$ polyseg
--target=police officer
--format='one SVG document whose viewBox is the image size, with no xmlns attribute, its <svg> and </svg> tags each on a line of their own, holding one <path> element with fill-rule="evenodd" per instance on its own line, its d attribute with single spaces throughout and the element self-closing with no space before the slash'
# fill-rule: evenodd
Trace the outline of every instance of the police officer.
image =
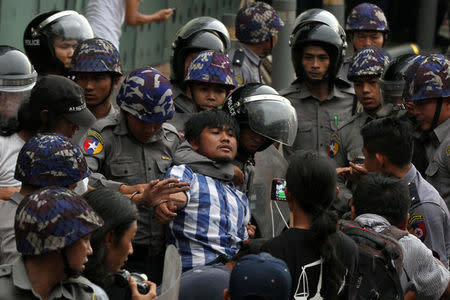
<svg viewBox="0 0 450 300">
<path fill-rule="evenodd" d="M 369 3 L 362 3 L 353 8 L 348 17 L 346 23 L 346 33 L 352 43 L 354 52 L 358 51 L 364 47 L 369 46 L 375 46 L 379 48 L 383 47 L 388 39 L 389 33 L 389 27 L 384 12 L 376 5 Z M 352 58 L 350 57 L 345 59 L 341 69 L 339 72 L 338 77 L 343 80 L 347 79 L 348 72 Z M 359 104 L 356 111 L 360 112 L 362 108 Z"/>
<path fill-rule="evenodd" d="M 194 112 L 198 112 L 204 110 L 211 110 L 222 106 L 226 97 L 237 85 L 233 69 L 227 56 L 223 53 L 212 50 L 206 50 L 199 53 L 190 63 L 185 78 L 184 83 L 186 87 L 187 96 L 192 100 L 194 108 Z"/>
<path fill-rule="evenodd" d="M 95 295 L 88 280 L 80 276 L 89 257 L 92 253 L 89 239 L 92 232 L 103 225 L 103 222 L 82 197 L 65 188 L 52 186 L 41 189 L 28 195 L 21 203 L 17 209 L 14 224 L 17 248 L 21 255 L 13 264 L 0 266 L 0 299 L 16 299 L 20 300 L 31 299 L 94 299 Z"/>
<path fill-rule="evenodd" d="M 377 112 L 382 108 L 382 100 L 378 81 L 386 66 L 389 62 L 389 55 L 380 48 L 373 46 L 367 46 L 356 52 L 352 60 L 348 76 L 348 79 L 353 82 L 356 95 L 365 110 L 360 113 L 355 115 L 351 121 L 345 125 L 332 135 L 328 150 L 328 155 L 333 158 L 338 168 L 345 168 L 343 172 L 339 172 L 338 184 L 340 188 L 339 202 L 334 204 L 334 208 L 343 213 L 349 210 L 348 201 L 352 196 L 350 190 L 346 188 L 345 183 L 346 179 L 345 176 L 349 175 L 350 169 L 344 167 L 348 167 L 350 162 L 357 163 L 362 163 L 364 158 L 362 151 L 363 142 L 360 130 L 364 125 L 377 117 Z"/>
<path fill-rule="evenodd" d="M 175 107 L 175 113 L 173 117 L 169 122 L 175 126 L 179 132 L 183 132 L 185 122 L 189 119 L 193 112 L 193 107 L 192 102 L 186 94 L 185 87 L 183 83 L 187 69 L 192 59 L 200 52 L 204 50 L 213 50 L 227 54 L 230 46 L 230 39 L 228 31 L 223 23 L 216 19 L 211 17 L 203 16 L 191 20 L 183 26 L 177 31 L 175 39 L 172 44 L 171 67 L 171 82 L 173 86 L 173 99 Z"/>
<path fill-rule="evenodd" d="M 257 1 L 245 6 L 238 11 L 235 21 L 235 31 L 238 41 L 235 49 L 231 51 L 232 61 L 235 71 L 237 81 L 240 85 L 251 82 L 262 83 L 260 69 L 261 60 L 271 53 L 278 40 L 278 32 L 283 28 L 284 24 L 274 9 L 269 4 Z"/>
<path fill-rule="evenodd" d="M 72 58 L 71 74 L 75 76 L 75 82 L 83 88 L 84 93 L 87 106 L 97 120 L 105 118 L 114 118 L 118 111 L 111 103 L 111 93 L 119 86 L 122 73 L 122 68 L 118 51 L 111 42 L 100 38 L 95 38 L 86 40 L 78 44 Z M 74 137 L 73 141 L 77 143 L 81 141 L 89 128 L 81 128 Z"/>
<path fill-rule="evenodd" d="M 127 266 L 129 270 L 144 273 L 153 281 L 160 282 L 162 273 L 165 242 L 163 227 L 155 220 L 152 209 L 147 206 L 142 196 L 145 189 L 150 181 L 156 179 L 162 179 L 166 171 L 172 163 L 174 153 L 179 143 L 179 139 L 176 129 L 165 121 L 171 118 L 174 112 L 171 86 L 169 80 L 156 70 L 149 67 L 144 67 L 133 71 L 124 79 L 117 97 L 117 103 L 120 108 L 120 114 L 114 119 L 107 118 L 97 122 L 87 134 L 83 144 L 83 148 L 91 173 L 89 183 L 92 187 L 104 187 L 120 191 L 122 194 L 129 195 L 139 208 L 138 229 L 134 242 L 134 253 L 129 257 Z"/>
<path fill-rule="evenodd" d="M 18 254 L 14 237 L 14 217 L 17 207 L 25 196 L 42 187 L 55 185 L 77 190 L 78 194 L 84 194 L 87 190 L 87 184 L 84 189 L 79 190 L 82 186 L 80 182 L 89 175 L 88 166 L 80 149 L 66 138 L 55 134 L 49 135 L 38 135 L 28 140 L 24 145 L 18 154 L 14 177 L 21 185 L 20 192 L 13 194 L 8 201 L 0 202 L 0 218 L 2 221 L 0 224 L 0 264 L 13 263 L 19 254 Z"/>
<path fill-rule="evenodd" d="M 28 100 L 31 90 L 35 84 L 37 78 L 37 74 L 26 55 L 19 50 L 13 47 L 2 45 L 0 48 L 0 199 L 7 200 L 16 191 L 20 190 L 20 183 L 14 179 L 14 168 L 20 148 L 23 146 L 25 137 L 20 133 L 18 114 L 24 103 Z"/>
<path fill-rule="evenodd" d="M 427 57 L 417 66 L 411 65 L 406 72 L 405 77 L 405 86 L 403 97 L 414 104 L 414 114 L 418 123 L 423 131 L 429 135 L 431 143 L 425 147 L 429 158 L 429 164 L 425 172 L 427 180 L 435 187 L 446 202 L 447 206 L 450 207 L 450 96 L 450 61 L 441 55 L 434 54 Z"/>
<path fill-rule="evenodd" d="M 345 41 L 345 37 L 338 33 L 335 28 L 321 22 L 310 22 L 306 19 L 295 27 L 290 41 L 292 60 L 297 77 L 290 87 L 280 91 L 280 95 L 284 96 L 290 100 L 297 112 L 298 126 L 297 137 L 292 147 L 284 147 L 288 156 L 294 151 L 301 149 L 313 149 L 326 155 L 331 136 L 335 131 L 351 120 L 354 91 L 351 87 L 341 85 L 336 79 L 337 72 L 340 68 Z"/>
<path fill-rule="evenodd" d="M 32 19 L 25 29 L 23 40 L 25 52 L 30 59 L 33 65 L 39 74 L 48 74 L 67 75 L 70 66 L 73 53 L 78 43 L 86 39 L 93 38 L 94 36 L 91 26 L 83 15 L 71 10 L 64 11 L 52 11 L 41 14 Z"/>
<path fill-rule="evenodd" d="M 377 113 L 377 117 L 384 117 L 389 115 L 393 115 L 410 124 L 411 128 L 413 128 L 414 148 L 412 162 L 421 175 L 425 178 L 425 171 L 428 166 L 428 158 L 426 154 L 425 145 L 430 143 L 428 136 L 424 134 L 415 119 L 412 102 L 406 102 L 402 96 L 405 83 L 404 76 L 407 69 L 417 60 L 423 60 L 422 56 L 410 54 L 405 54 L 396 58 L 389 63 L 379 80 L 379 84 L 383 101 L 383 106 Z"/>
</svg>

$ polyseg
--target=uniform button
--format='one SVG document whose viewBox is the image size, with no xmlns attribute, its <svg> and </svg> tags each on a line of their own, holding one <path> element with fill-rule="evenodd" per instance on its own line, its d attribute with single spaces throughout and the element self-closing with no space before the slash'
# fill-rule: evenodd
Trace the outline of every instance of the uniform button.
<svg viewBox="0 0 450 300">
<path fill-rule="evenodd" d="M 319 145 L 322 147 L 325 145 L 321 144 Z"/>
<path fill-rule="evenodd" d="M 127 174 L 129 172 L 126 170 L 124 170 L 124 173 Z"/>
<path fill-rule="evenodd" d="M 323 129 L 323 125 L 320 125 L 320 128 Z"/>
</svg>

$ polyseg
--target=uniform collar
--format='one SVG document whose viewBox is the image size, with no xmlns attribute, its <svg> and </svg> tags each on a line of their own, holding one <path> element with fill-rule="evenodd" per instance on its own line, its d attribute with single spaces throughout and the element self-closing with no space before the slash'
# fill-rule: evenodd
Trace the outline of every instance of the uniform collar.
<svg viewBox="0 0 450 300">
<path fill-rule="evenodd" d="M 414 165 L 411 162 L 411 166 L 407 173 L 401 180 L 406 183 L 409 184 L 414 180 L 417 175 L 417 171 Z"/>
<path fill-rule="evenodd" d="M 244 44 L 240 42 L 240 47 L 243 49 L 246 56 L 254 65 L 258 65 L 258 67 L 261 61 L 261 58 L 254 52 Z"/>
<path fill-rule="evenodd" d="M 450 130 L 450 118 L 449 118 L 434 129 L 433 131 L 439 142 L 440 143 L 442 143 L 445 138 L 449 136 Z"/>
<path fill-rule="evenodd" d="M 319 100 L 313 96 L 311 92 L 304 81 L 295 81 L 292 85 L 299 93 L 298 97 L 301 99 L 304 99 L 312 97 L 313 98 Z M 327 96 L 324 101 L 326 101 L 331 100 L 335 98 L 339 99 L 344 98 L 348 98 L 348 94 L 345 93 L 341 91 L 333 84 L 331 90 Z"/>
<path fill-rule="evenodd" d="M 126 135 L 129 133 L 129 135 L 135 140 L 140 143 L 142 143 L 133 138 L 131 134 L 131 132 L 130 134 L 127 127 L 125 115 L 121 114 L 120 117 L 120 121 L 116 127 L 114 129 L 114 134 L 119 135 Z M 164 132 L 161 126 L 161 129 L 153 135 L 149 142 L 146 143 L 149 143 L 160 140 L 164 136 Z"/>
</svg>

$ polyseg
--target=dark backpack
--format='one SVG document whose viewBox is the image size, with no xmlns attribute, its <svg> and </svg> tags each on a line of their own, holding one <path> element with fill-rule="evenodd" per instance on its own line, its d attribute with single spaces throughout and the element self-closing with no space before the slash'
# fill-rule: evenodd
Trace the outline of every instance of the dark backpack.
<svg viewBox="0 0 450 300">
<path fill-rule="evenodd" d="M 403 291 L 400 280 L 403 270 L 402 262 L 403 258 L 402 251 L 398 241 L 401 237 L 409 234 L 393 226 L 388 227 L 380 233 L 378 233 L 362 227 L 357 222 L 340 220 L 340 230 L 354 240 L 358 246 L 359 250 L 359 264 L 353 276 L 353 281 L 350 285 L 349 294 L 349 299 L 353 300 L 366 299 L 374 300 L 377 299 L 403 299 Z"/>
</svg>

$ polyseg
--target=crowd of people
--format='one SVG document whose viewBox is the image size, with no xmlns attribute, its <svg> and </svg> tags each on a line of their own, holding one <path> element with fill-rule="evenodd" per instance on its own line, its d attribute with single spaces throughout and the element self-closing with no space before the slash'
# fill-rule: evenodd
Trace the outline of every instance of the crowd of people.
<svg viewBox="0 0 450 300">
<path fill-rule="evenodd" d="M 139 1 L 115 1 L 121 12 L 113 27 L 105 27 L 100 17 L 84 16 L 74 11 L 49 11 L 36 16 L 24 30 L 24 53 L 12 46 L 0 45 L 0 299 L 153 299 L 161 295 L 166 247 L 174 244 L 182 261 L 178 299 L 284 300 L 293 299 L 450 299 L 450 60 L 441 54 L 390 56 L 383 48 L 389 40 L 389 26 L 380 7 L 365 2 L 352 9 L 344 29 L 330 11 L 310 9 L 297 16 L 289 43 L 296 80 L 280 92 L 261 82 L 260 62 L 271 53 L 285 24 L 273 7 L 263 2 L 246 3 L 236 14 L 235 26 L 237 42 L 231 49 L 230 35 L 220 20 L 207 16 L 194 18 L 179 29 L 172 44 L 170 79 L 151 66 L 142 66 L 125 75 L 117 46 L 122 22 L 133 25 L 169 19 L 174 9 L 163 10 L 151 16 L 138 13 Z M 283 191 L 290 212 L 287 228 L 276 236 L 265 236 L 252 212 L 261 203 L 279 199 L 255 199 L 254 179 L 266 162 L 254 158 L 273 149 L 288 165 L 284 178 L 275 180 L 286 184 Z M 90 7 L 98 12 L 102 1 L 91 1 Z M 344 57 L 349 44 L 355 52 L 351 58 Z"/>
</svg>

